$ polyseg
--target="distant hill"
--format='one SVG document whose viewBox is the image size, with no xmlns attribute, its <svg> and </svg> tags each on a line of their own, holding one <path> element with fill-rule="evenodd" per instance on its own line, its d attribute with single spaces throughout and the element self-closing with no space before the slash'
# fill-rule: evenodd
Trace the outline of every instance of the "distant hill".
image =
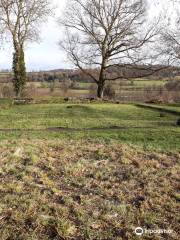
<svg viewBox="0 0 180 240">
<path fill-rule="evenodd" d="M 118 76 L 120 73 L 125 79 L 128 75 L 129 76 L 137 77 L 142 74 L 149 73 L 149 69 L 152 68 L 157 69 L 162 68 L 162 70 L 156 72 L 152 75 L 148 75 L 148 79 L 158 79 L 169 78 L 171 79 L 173 77 L 180 76 L 180 68 L 174 67 L 164 68 L 166 67 L 160 66 L 125 66 L 124 64 L 124 66 L 120 68 L 114 67 L 108 70 L 108 75 L 110 78 Z M 80 71 L 81 70 L 75 69 L 55 69 L 53 70 L 34 72 L 30 72 L 27 74 L 29 83 L 30 82 L 35 82 L 52 81 L 56 80 L 58 81 L 62 81 L 66 79 L 69 79 L 73 81 L 84 82 L 93 82 L 93 80 L 85 74 Z M 7 72 L 0 72 L 0 83 L 7 83 L 12 81 L 12 73 L 5 71 Z M 90 70 L 92 74 L 93 74 L 97 73 L 98 69 L 93 69 L 95 70 Z"/>
</svg>

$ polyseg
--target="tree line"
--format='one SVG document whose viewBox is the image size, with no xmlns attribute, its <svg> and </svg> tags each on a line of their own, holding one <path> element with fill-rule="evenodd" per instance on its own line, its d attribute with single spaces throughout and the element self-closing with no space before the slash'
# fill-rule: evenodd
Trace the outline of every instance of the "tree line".
<svg viewBox="0 0 180 240">
<path fill-rule="evenodd" d="M 59 25 L 63 28 L 65 38 L 59 42 L 60 47 L 66 52 L 68 58 L 81 73 L 84 76 L 97 84 L 97 97 L 102 98 L 106 82 L 111 82 L 118 79 L 130 79 L 150 76 L 153 74 L 158 75 L 158 72 L 165 72 L 168 67 L 172 65 L 177 65 L 180 57 L 179 15 L 177 10 L 180 4 L 179 1 L 169 0 L 169 4 L 173 4 L 176 13 L 173 17 L 173 28 L 170 23 L 168 11 L 153 18 L 153 14 L 149 9 L 151 1 L 145 0 L 68 0 L 64 12 L 58 21 Z M 27 81 L 27 77 L 24 53 L 27 42 L 37 41 L 40 34 L 40 26 L 55 11 L 50 0 L 0 0 L 0 33 L 2 41 L 10 38 L 13 44 L 14 49 L 13 60 L 13 83 L 16 96 L 20 97 Z M 168 18 L 169 24 L 163 24 Z M 52 80 L 52 76 L 48 76 L 48 80 Z M 171 74 L 173 74 L 172 67 Z"/>
</svg>

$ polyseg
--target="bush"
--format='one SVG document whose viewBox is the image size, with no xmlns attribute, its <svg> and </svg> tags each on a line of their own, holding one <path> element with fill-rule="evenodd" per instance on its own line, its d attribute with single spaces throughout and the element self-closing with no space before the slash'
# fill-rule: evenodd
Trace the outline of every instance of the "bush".
<svg viewBox="0 0 180 240">
<path fill-rule="evenodd" d="M 115 91 L 112 85 L 110 84 L 109 84 L 105 86 L 104 93 L 104 97 L 113 98 L 114 98 L 116 94 L 115 95 Z"/>
<path fill-rule="evenodd" d="M 71 84 L 70 88 L 73 89 L 79 89 L 79 85 L 78 82 L 74 81 L 72 81 Z"/>
<path fill-rule="evenodd" d="M 22 97 L 23 97 L 27 98 L 25 97 L 30 98 L 34 97 L 35 93 L 36 95 L 36 90 L 37 90 L 35 85 L 32 83 L 24 89 L 22 93 Z"/>
<path fill-rule="evenodd" d="M 168 81 L 165 86 L 167 90 L 172 90 L 170 91 L 176 90 L 174 91 L 179 90 L 180 90 L 180 81 L 178 80 L 174 80 L 172 81 Z"/>
<path fill-rule="evenodd" d="M 72 81 L 69 79 L 64 79 L 60 84 L 60 88 L 63 94 L 65 95 L 71 87 Z"/>
<path fill-rule="evenodd" d="M 53 93 L 55 88 L 55 81 L 50 81 L 49 86 L 50 92 Z"/>
</svg>

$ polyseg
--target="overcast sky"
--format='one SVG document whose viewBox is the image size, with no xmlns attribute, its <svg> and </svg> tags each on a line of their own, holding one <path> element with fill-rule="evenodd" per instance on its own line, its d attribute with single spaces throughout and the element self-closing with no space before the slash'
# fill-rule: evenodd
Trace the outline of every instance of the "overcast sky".
<svg viewBox="0 0 180 240">
<path fill-rule="evenodd" d="M 28 71 L 36 70 L 47 70 L 52 69 L 67 68 L 71 66 L 68 63 L 64 53 L 60 49 L 58 45 L 59 40 L 62 35 L 62 31 L 58 26 L 56 21 L 52 19 L 48 19 L 50 20 L 42 26 L 41 37 L 41 42 L 37 43 L 32 43 L 27 46 L 25 50 L 26 65 Z M 5 69 L 11 69 L 12 56 L 13 50 L 11 44 L 5 44 L 1 50 L 0 48 L 0 70 Z M 61 13 L 67 0 L 53 0 L 54 4 L 56 4 L 57 8 L 56 12 L 56 16 L 60 16 Z M 153 12 L 156 12 L 160 5 L 156 5 Z M 165 4 L 167 0 L 160 0 L 160 3 Z M 153 0 L 156 1 L 158 0 Z"/>
<path fill-rule="evenodd" d="M 61 68 L 67 68 L 68 66 L 64 53 L 59 49 L 58 42 L 59 40 L 62 35 L 62 33 L 57 23 L 54 19 L 49 19 L 49 21 L 42 26 L 41 37 L 41 41 L 38 43 L 29 43 L 26 48 L 25 51 L 26 64 L 27 68 L 28 71 L 35 70 L 41 70 Z M 13 49 L 11 45 L 9 44 L 5 44 L 4 46 L 3 44 L 3 49 L 0 49 L 0 69 L 10 69 L 11 67 Z M 56 11 L 56 16 L 60 16 L 60 15 L 65 4 L 66 0 L 53 0 L 54 4 L 58 7 Z"/>
</svg>

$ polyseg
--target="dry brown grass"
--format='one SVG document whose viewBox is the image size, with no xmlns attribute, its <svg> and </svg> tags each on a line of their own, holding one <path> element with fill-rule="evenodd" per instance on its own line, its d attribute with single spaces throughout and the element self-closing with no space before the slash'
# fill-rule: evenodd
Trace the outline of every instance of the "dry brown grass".
<svg viewBox="0 0 180 240">
<path fill-rule="evenodd" d="M 178 192 L 179 165 L 180 153 L 145 152 L 139 148 L 118 144 L 108 144 L 91 141 L 66 142 L 58 141 L 33 141 L 9 141 L 1 143 L 0 150 L 0 240 L 7 240 L 85 239 L 120 240 L 140 239 L 134 233 L 134 227 L 142 226 L 148 229 L 173 229 L 173 234 L 155 235 L 144 235 L 142 239 L 178 239 L 178 203 L 180 199 Z"/>
</svg>

